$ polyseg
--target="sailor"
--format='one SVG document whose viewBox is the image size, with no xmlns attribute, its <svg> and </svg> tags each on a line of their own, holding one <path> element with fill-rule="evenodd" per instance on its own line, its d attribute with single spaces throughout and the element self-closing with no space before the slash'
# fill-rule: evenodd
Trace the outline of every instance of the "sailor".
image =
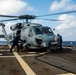
<svg viewBox="0 0 76 75">
<path fill-rule="evenodd" d="M 60 49 L 62 49 L 62 36 L 59 34 L 57 34 L 58 40 L 60 43 Z"/>
<path fill-rule="evenodd" d="M 19 47 L 18 43 L 20 39 L 20 35 L 16 35 L 18 36 L 14 37 L 12 44 L 12 46 L 10 50 L 11 53 L 12 51 L 12 49 L 16 46 L 17 46 L 17 50 L 19 53 Z"/>
</svg>

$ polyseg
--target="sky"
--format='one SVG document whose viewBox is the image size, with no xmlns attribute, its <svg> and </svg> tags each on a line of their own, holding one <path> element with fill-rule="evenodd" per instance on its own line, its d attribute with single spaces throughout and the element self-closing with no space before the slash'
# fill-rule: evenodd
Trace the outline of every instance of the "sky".
<svg viewBox="0 0 76 75">
<path fill-rule="evenodd" d="M 61 12 L 70 11 L 76 10 L 76 0 L 0 0 L 0 15 L 18 15 L 16 16 L 28 14 L 30 15 L 34 15 L 36 16 L 49 14 Z M 54 15 L 42 17 L 39 18 L 48 19 L 58 19 L 62 21 L 54 21 L 38 20 L 39 19 L 32 20 L 32 22 L 37 23 L 39 23 L 45 26 L 48 26 L 52 28 L 56 28 L 55 29 L 54 33 L 57 34 L 63 35 L 62 36 L 64 41 L 76 41 L 76 13 L 72 13 L 68 14 L 64 14 Z M 6 22 L 2 22 L 6 25 L 5 28 L 7 32 L 8 35 L 9 33 L 13 31 L 10 30 L 10 26 L 16 23 L 20 22 L 22 21 L 10 21 Z M 8 19 L 9 18 L 4 18 L 0 17 L 0 20 Z M 0 26 L 0 34 L 2 34 L 2 29 Z"/>
</svg>

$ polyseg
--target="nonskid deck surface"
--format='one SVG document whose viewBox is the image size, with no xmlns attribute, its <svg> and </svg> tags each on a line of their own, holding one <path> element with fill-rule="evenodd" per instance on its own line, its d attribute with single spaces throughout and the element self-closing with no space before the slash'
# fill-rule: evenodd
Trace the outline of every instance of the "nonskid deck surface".
<svg viewBox="0 0 76 75">
<path fill-rule="evenodd" d="M 76 48 L 67 47 L 63 47 L 63 50 L 62 51 L 58 51 L 50 52 L 47 50 L 25 50 L 18 52 L 17 53 L 15 48 L 11 54 L 9 46 L 0 46 L 0 75 L 76 75 Z"/>
</svg>

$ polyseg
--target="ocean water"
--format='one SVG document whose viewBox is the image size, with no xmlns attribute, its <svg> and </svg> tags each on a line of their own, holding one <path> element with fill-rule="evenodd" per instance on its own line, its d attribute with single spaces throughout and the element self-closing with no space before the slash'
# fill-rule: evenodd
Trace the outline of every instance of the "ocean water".
<svg viewBox="0 0 76 75">
<path fill-rule="evenodd" d="M 71 46 L 75 46 L 76 48 L 76 41 L 63 41 L 62 45 Z"/>
<path fill-rule="evenodd" d="M 62 45 L 69 46 L 75 46 L 76 48 L 76 41 L 63 41 Z M 8 41 L 0 41 L 0 45 L 7 45 L 11 43 Z"/>
</svg>

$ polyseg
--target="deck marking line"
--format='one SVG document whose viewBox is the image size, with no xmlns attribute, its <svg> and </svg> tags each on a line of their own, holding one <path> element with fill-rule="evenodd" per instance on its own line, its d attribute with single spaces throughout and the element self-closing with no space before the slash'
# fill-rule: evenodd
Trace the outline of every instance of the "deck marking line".
<svg viewBox="0 0 76 75">
<path fill-rule="evenodd" d="M 33 71 L 28 65 L 20 56 L 17 52 L 13 52 L 13 53 L 20 64 L 24 71 L 27 75 L 36 75 Z M 10 45 L 7 46 L 12 47 Z"/>
<path fill-rule="evenodd" d="M 13 53 L 20 64 L 27 75 L 36 75 L 28 65 L 19 55 L 17 52 L 13 52 Z"/>
<path fill-rule="evenodd" d="M 0 53 L 1 56 L 3 54 L 1 53 Z"/>
</svg>

